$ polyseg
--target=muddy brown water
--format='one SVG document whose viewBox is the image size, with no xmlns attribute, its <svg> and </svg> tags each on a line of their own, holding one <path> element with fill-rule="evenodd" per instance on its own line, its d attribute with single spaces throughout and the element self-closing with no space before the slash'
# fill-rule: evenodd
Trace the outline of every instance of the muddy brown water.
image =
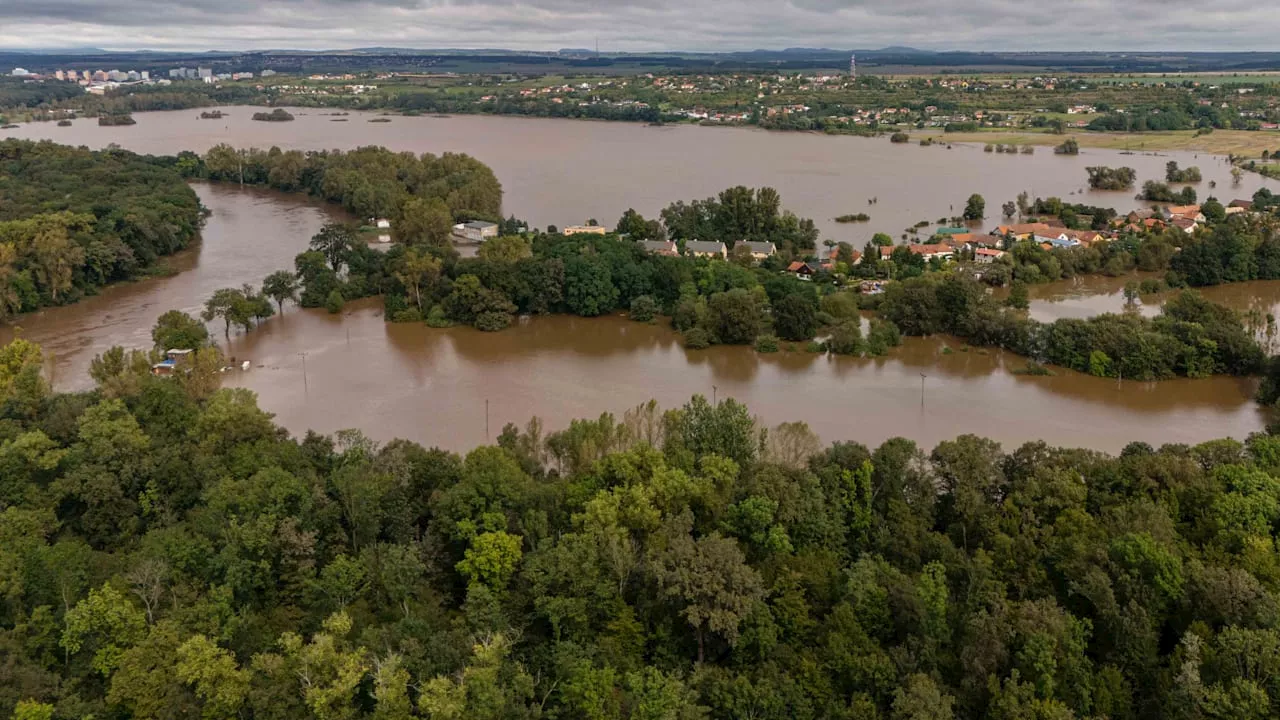
<svg viewBox="0 0 1280 720">
<path fill-rule="evenodd" d="M 537 226 L 581 224 L 591 217 L 610 226 L 630 207 L 651 218 L 671 202 L 709 197 L 731 185 L 772 186 L 779 191 L 785 207 L 818 223 L 824 238 L 854 242 L 860 248 L 878 230 L 899 238 L 903 230 L 919 222 L 960 215 L 970 194 L 979 193 L 987 200 L 987 229 L 999 221 L 1000 206 L 1020 193 L 1125 209 L 1137 206 L 1133 192 L 1088 191 L 1087 165 L 1131 166 L 1138 171 L 1138 185 L 1149 179 L 1163 180 L 1167 160 L 1201 167 L 1205 181 L 1196 185 L 1201 197 L 1249 198 L 1263 183 L 1280 192 L 1280 183 L 1250 173 L 1234 188 L 1225 157 L 1193 153 L 1123 154 L 1119 151 L 1086 148 L 1077 156 L 1055 156 L 1049 147 L 1038 147 L 1033 155 L 987 153 L 978 145 L 894 145 L 885 137 L 867 138 L 681 125 L 654 127 L 641 124 L 492 116 L 394 117 L 387 123 L 370 123 L 376 114 L 353 112 L 340 124 L 323 109 L 293 108 L 294 122 L 256 122 L 250 116 L 262 108 L 224 107 L 222 120 L 198 120 L 198 110 L 134 114 L 136 126 L 99 127 L 91 118 L 63 128 L 53 123 L 29 123 L 0 134 L 100 148 L 112 143 L 142 153 L 171 154 L 184 150 L 203 152 L 215 144 L 309 150 L 382 145 L 397 151 L 470 153 L 491 166 L 505 189 L 504 210 Z M 869 223 L 836 224 L 833 217 L 864 211 L 872 217 Z"/>
<path fill-rule="evenodd" d="M 911 339 L 885 359 L 830 358 L 794 351 L 765 356 L 737 346 L 689 352 L 664 324 L 642 325 L 620 318 L 535 317 L 499 334 L 384 323 L 379 302 L 365 300 L 336 315 L 290 307 L 248 335 L 233 335 L 226 349 L 254 367 L 228 375 L 227 383 L 256 391 L 262 405 L 294 433 L 359 427 L 380 441 L 400 437 L 462 451 L 497 435 L 503 424 L 541 416 L 549 428 L 561 428 L 574 418 L 616 413 L 652 398 L 671 408 L 696 393 L 741 399 L 767 424 L 803 419 L 826 440 L 855 439 L 872 445 L 894 436 L 911 437 L 927 447 L 966 432 L 991 437 L 1010 447 L 1031 440 L 1117 451 L 1130 440 L 1191 443 L 1224 436 L 1242 437 L 1264 425 L 1268 417 L 1250 400 L 1256 381 L 1228 378 L 1121 384 L 1064 371 L 1051 378 L 1014 375 L 1024 360 L 996 351 L 967 350 L 948 338 Z M 629 205 L 648 212 L 671 200 L 708 195 L 730 183 L 772 184 L 795 211 L 820 217 L 861 209 L 841 198 L 879 196 L 873 217 L 921 219 L 948 214 L 944 201 L 960 204 L 970 191 L 1014 193 L 1033 177 L 1035 193 L 1066 195 L 1088 163 L 1122 161 L 1153 177 L 1168 157 L 1057 158 L 1040 149 L 1034 156 L 998 156 L 975 149 L 892 147 L 885 141 L 687 127 L 667 128 L 506 118 L 397 118 L 390 124 L 332 123 L 313 113 L 286 124 L 252 123 L 245 108 L 231 108 L 231 121 L 195 121 L 191 112 L 139 114 L 132 128 L 26 126 L 13 133 L 97 146 L 113 142 L 148 153 L 200 149 L 221 141 L 257 146 L 340 147 L 377 143 L 400 149 L 469 151 L 494 166 L 507 191 L 507 209 L 538 224 L 579 222 L 586 216 L 613 218 Z M 154 318 L 172 307 L 195 313 L 214 289 L 252 282 L 286 266 L 335 210 L 299 197 L 260 190 L 196 184 L 201 200 L 213 211 L 199 245 L 168 260 L 174 274 L 113 287 L 74 306 L 48 309 L 16 320 L 24 336 L 45 346 L 49 373 L 59 389 L 85 389 L 90 358 L 113 345 L 148 347 Z M 1121 310 L 1124 277 L 1032 287 L 1033 315 L 1047 320 Z M 1280 283 L 1250 283 L 1206 291 L 1238 307 L 1280 303 Z M 1203 156 L 1195 161 L 1212 177 L 1227 173 Z M 869 236 L 871 226 L 851 230 L 824 223 L 826 228 Z M 1114 193 L 1087 200 L 1124 205 Z"/>
</svg>

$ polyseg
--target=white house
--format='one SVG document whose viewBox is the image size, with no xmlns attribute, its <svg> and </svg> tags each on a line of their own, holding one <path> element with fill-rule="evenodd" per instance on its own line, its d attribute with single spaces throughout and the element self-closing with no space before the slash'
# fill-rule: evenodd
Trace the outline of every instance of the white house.
<svg viewBox="0 0 1280 720">
<path fill-rule="evenodd" d="M 498 233 L 498 226 L 494 223 L 482 221 L 471 221 L 471 222 L 456 224 L 453 228 L 454 235 L 467 241 L 479 243 L 491 238 L 496 237 Z"/>
</svg>

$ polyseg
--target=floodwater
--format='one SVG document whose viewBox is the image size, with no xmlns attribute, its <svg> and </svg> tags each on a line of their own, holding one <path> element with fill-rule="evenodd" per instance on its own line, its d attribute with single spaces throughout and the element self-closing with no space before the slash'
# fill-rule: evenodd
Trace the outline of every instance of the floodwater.
<svg viewBox="0 0 1280 720">
<path fill-rule="evenodd" d="M 1205 181 L 1196 185 L 1201 198 L 1215 193 L 1220 199 L 1249 198 L 1263 183 L 1280 192 L 1280 183 L 1250 173 L 1235 187 L 1224 157 L 1190 153 L 1133 154 L 1086 148 L 1077 156 L 1055 156 L 1049 147 L 1038 147 L 1033 155 L 985 153 L 980 145 L 894 145 L 886 139 L 679 125 L 657 127 L 640 124 L 491 116 L 393 117 L 389 123 L 367 123 L 377 114 L 353 112 L 338 123 L 322 109 L 290 109 L 297 119 L 286 123 L 254 122 L 250 116 L 260 108 L 228 107 L 222 120 L 201 120 L 195 110 L 135 114 L 136 126 L 99 127 L 93 119 L 75 121 L 72 128 L 34 122 L 0 134 L 100 148 L 112 143 L 141 153 L 172 154 L 188 149 L 202 153 L 215 144 L 309 150 L 382 145 L 397 151 L 469 153 L 491 166 L 505 189 L 504 211 L 537 226 L 580 224 L 591 218 L 611 227 L 628 207 L 652 217 L 673 201 L 707 198 L 732 185 L 771 186 L 779 191 L 785 207 L 818 223 L 823 237 L 863 244 L 878 230 L 898 238 L 906 227 L 961 214 L 970 193 L 982 194 L 988 203 L 986 229 L 997 223 L 1001 205 L 1020 193 L 1129 210 L 1137 205 L 1133 192 L 1088 191 L 1087 165 L 1129 166 L 1138 170 L 1138 185 L 1149 179 L 1163 180 L 1167 160 L 1201 167 Z M 868 213 L 871 222 L 840 225 L 831 220 L 838 215 Z"/>
<path fill-rule="evenodd" d="M 1086 318 L 1105 313 L 1119 313 L 1125 311 L 1128 305 L 1123 293 L 1126 283 L 1148 278 L 1160 279 L 1161 273 L 1133 273 L 1115 277 L 1093 275 L 1055 282 L 1028 286 L 1031 317 L 1044 322 L 1050 322 L 1063 318 Z M 1205 298 L 1247 314 L 1256 311 L 1257 317 L 1264 318 L 1269 314 L 1280 317 L 1280 279 L 1222 285 L 1195 289 Z M 1138 297 L 1132 307 L 1146 316 L 1154 316 L 1160 312 L 1161 305 L 1179 291 L 1170 291 Z"/>
<path fill-rule="evenodd" d="M 384 323 L 379 302 L 363 300 L 339 315 L 291 307 L 247 335 L 233 334 L 226 350 L 254 367 L 228 375 L 227 383 L 258 392 L 261 406 L 296 434 L 359 427 L 377 440 L 399 437 L 461 451 L 493 438 L 508 421 L 522 425 L 535 414 L 556 430 L 575 418 L 622 412 L 653 397 L 665 407 L 679 406 L 695 393 L 742 400 L 768 425 L 803 419 L 825 439 L 878 443 L 892 436 L 912 437 L 926 447 L 964 433 L 988 436 L 1012 447 L 1031 439 L 1118 452 L 1128 441 L 1192 443 L 1223 436 L 1244 437 L 1269 419 L 1251 399 L 1256 381 L 1228 378 L 1123 384 L 1064 371 L 1050 378 L 1015 375 L 1024 360 L 995 351 L 968 349 L 948 338 L 911 339 L 884 359 L 833 358 L 794 351 L 763 356 L 740 346 L 689 352 L 666 326 L 631 323 L 623 318 L 535 317 L 501 333 Z M 537 223 L 578 222 L 584 213 L 610 218 L 630 204 L 645 212 L 672 199 L 704 196 L 732 183 L 774 184 L 801 214 L 845 210 L 841 196 L 881 196 L 872 216 L 891 210 L 905 217 L 947 214 L 941 187 L 959 196 L 997 184 L 1016 192 L 1013 177 L 1036 177 L 1038 194 L 1064 193 L 1086 161 L 1049 155 L 997 156 L 973 150 L 889 146 L 887 141 L 688 127 L 660 128 L 614 124 L 496 118 L 397 118 L 390 124 L 337 123 L 309 114 L 290 124 L 250 123 L 243 109 L 231 109 L 235 137 L 220 137 L 214 121 L 195 121 L 192 113 L 140 114 L 133 128 L 35 126 L 20 131 L 96 146 L 114 142 L 150 153 L 202 148 L 224 139 L 255 146 L 344 147 L 376 142 L 403 149 L 470 151 L 493 165 L 507 189 L 507 210 Z M 259 190 L 196 184 L 202 202 L 212 210 L 200 244 L 168 260 L 173 275 L 117 286 L 69 307 L 49 309 L 18 318 L 23 336 L 45 346 L 50 374 L 59 389 L 84 389 L 91 357 L 114 345 L 149 347 L 151 326 L 160 313 L 175 308 L 195 313 L 216 288 L 257 282 L 274 269 L 290 267 L 313 233 L 338 213 L 301 197 Z M 1033 314 L 1045 320 L 1122 309 L 1124 278 L 1033 286 Z M 1273 306 L 1280 302 L 1280 283 L 1250 283 L 1205 291 L 1219 301 Z M 1167 158 L 1124 157 L 1150 176 Z M 1087 201 L 1125 204 L 1124 198 L 1104 193 Z M 1200 159 L 1208 177 L 1227 172 Z"/>
<path fill-rule="evenodd" d="M 165 276 L 109 286 L 96 295 L 69 306 L 47 308 L 18 317 L 9 325 L 0 325 L 0 342 L 8 342 L 17 327 L 25 338 L 43 345 L 48 373 L 58 389 L 84 389 L 93 385 L 87 373 L 91 358 L 114 345 L 141 349 L 152 346 L 150 333 L 156 319 L 167 310 L 180 309 L 197 317 L 205 302 L 217 289 L 250 283 L 256 286 L 273 270 L 293 268 L 293 260 L 325 222 L 343 218 L 340 213 L 322 203 L 273 191 L 196 183 L 195 188 L 203 204 L 212 211 L 199 243 L 163 260 L 171 272 Z"/>
</svg>

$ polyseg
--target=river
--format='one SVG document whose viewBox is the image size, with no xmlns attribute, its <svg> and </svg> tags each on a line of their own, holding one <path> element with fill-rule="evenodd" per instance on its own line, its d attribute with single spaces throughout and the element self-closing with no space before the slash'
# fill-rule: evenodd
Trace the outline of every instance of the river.
<svg viewBox="0 0 1280 720">
<path fill-rule="evenodd" d="M 400 437 L 461 451 L 496 436 L 503 424 L 539 416 L 554 430 L 576 418 L 623 410 L 652 398 L 672 408 L 696 393 L 741 399 L 767 424 L 803 419 L 826 440 L 854 439 L 872 445 L 899 434 L 929 446 L 966 432 L 991 437 L 1011 447 L 1032 439 L 1117 452 L 1128 441 L 1193 443 L 1223 436 L 1241 437 L 1261 428 L 1268 418 L 1251 400 L 1255 381 L 1230 378 L 1121 384 L 1065 371 L 1051 378 L 1014 375 L 1024 360 L 995 351 L 967 349 L 944 338 L 911 339 L 884 359 L 849 359 L 790 352 L 764 356 L 739 346 L 687 352 L 665 324 L 636 324 L 621 318 L 535 317 L 501 333 L 386 324 L 378 302 L 363 301 L 339 315 L 292 307 L 247 335 L 232 335 L 227 351 L 254 367 L 228 376 L 227 383 L 256 391 L 262 406 L 295 434 L 359 427 L 378 440 Z M 403 149 L 470 151 L 493 165 L 507 188 L 507 210 L 538 223 L 581 221 L 560 208 L 581 207 L 605 219 L 617 207 L 694 197 L 740 182 L 775 185 L 796 211 L 834 202 L 835 194 L 807 194 L 804 189 L 852 185 L 882 198 L 875 212 L 940 214 L 912 209 L 926 187 L 951 187 L 958 196 L 994 179 L 996 167 L 1083 167 L 1075 158 L 990 155 L 971 149 L 897 147 L 875 140 L 690 127 L 658 128 L 615 124 L 497 118 L 397 118 L 389 124 L 337 123 L 307 115 L 287 124 L 247 123 L 238 144 L 320 147 L 379 143 Z M 174 274 L 113 287 L 74 306 L 47 309 L 17 319 L 24 336 L 45 346 L 50 373 L 59 389 L 86 389 L 89 360 L 112 345 L 148 347 L 154 319 L 170 308 L 195 312 L 215 289 L 259 280 L 273 269 L 288 267 L 313 233 L 338 213 L 304 198 L 261 190 L 195 184 L 203 203 L 213 211 L 198 245 L 167 260 Z M 132 128 L 27 126 L 19 132 L 97 146 L 113 142 L 151 153 L 202 148 L 221 140 L 212 121 L 197 121 L 188 113 L 139 114 Z M 1093 279 L 1032 287 L 1033 315 L 1047 320 L 1121 310 L 1123 279 Z M 627 162 L 645 171 L 629 175 L 618 171 L 624 151 L 612 143 L 645 136 L 679 144 L 695 155 L 677 172 L 664 172 L 668 149 L 647 155 L 633 144 Z M 1252 283 L 1207 291 L 1236 306 L 1280 304 L 1280 283 Z M 759 162 L 778 161 L 777 174 L 740 178 L 733 169 L 753 166 L 723 143 L 736 143 Z M 557 162 L 538 140 L 558 126 L 565 155 Z M 1069 185 L 1075 170 L 1036 174 L 1037 183 Z M 1126 156 L 1123 161 L 1155 171 L 1167 159 Z M 592 155 L 600 160 L 591 173 L 564 165 Z M 829 160 L 796 157 L 798 149 L 821 146 Z M 846 155 L 860 157 L 866 173 L 848 167 Z M 725 172 L 708 172 L 709 162 L 725 163 Z M 1109 204 L 1125 202 L 1113 194 L 1103 194 Z M 708 144 L 724 155 L 705 155 Z M 645 178 L 666 179 L 655 188 Z"/>
<path fill-rule="evenodd" d="M 250 119 L 261 108 L 227 107 L 221 120 L 200 120 L 198 110 L 134 114 L 137 125 L 101 127 L 92 119 L 75 121 L 71 127 L 31 122 L 2 134 L 100 148 L 112 143 L 141 153 L 172 154 L 185 150 L 201 152 L 218 143 L 249 147 L 313 150 L 382 145 L 397 151 L 469 153 L 491 166 L 505 188 L 504 209 L 538 227 L 580 224 L 592 217 L 611 227 L 628 207 L 652 217 L 673 201 L 707 198 L 732 185 L 771 186 L 779 191 L 785 207 L 818 223 L 824 238 L 854 242 L 859 250 L 876 230 L 898 239 L 905 227 L 961 214 L 971 193 L 980 193 L 987 201 L 988 226 L 996 224 L 1001 204 L 1021 193 L 1128 210 L 1137 205 L 1133 192 L 1088 191 L 1086 166 L 1131 166 L 1139 172 L 1138 185 L 1149 179 L 1163 180 L 1167 160 L 1201 167 L 1205 181 L 1196 186 L 1201 198 L 1215 193 L 1223 202 L 1250 197 L 1263 183 L 1280 192 L 1280 183 L 1251 173 L 1233 188 L 1229 165 L 1222 156 L 1181 152 L 1125 155 L 1117 151 L 1084 148 L 1078 156 L 1055 156 L 1050 148 L 1040 146 L 1033 155 L 985 153 L 980 145 L 893 144 L 887 139 L 685 125 L 649 126 L 643 124 L 492 116 L 392 117 L 391 122 L 369 123 L 377 114 L 355 112 L 336 118 L 319 109 L 293 108 L 293 122 L 263 122 Z M 832 220 L 838 215 L 867 212 L 871 222 L 840 225 Z"/>
</svg>

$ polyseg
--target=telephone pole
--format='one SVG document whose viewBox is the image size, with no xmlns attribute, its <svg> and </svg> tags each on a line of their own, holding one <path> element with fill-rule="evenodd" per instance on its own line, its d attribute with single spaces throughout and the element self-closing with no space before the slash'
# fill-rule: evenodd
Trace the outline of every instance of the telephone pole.
<svg viewBox="0 0 1280 720">
<path fill-rule="evenodd" d="M 308 390 L 308 385 L 306 365 L 306 359 L 307 353 L 305 352 L 296 353 L 301 357 L 302 363 L 302 369 L 304 381 L 304 395 Z"/>
</svg>

